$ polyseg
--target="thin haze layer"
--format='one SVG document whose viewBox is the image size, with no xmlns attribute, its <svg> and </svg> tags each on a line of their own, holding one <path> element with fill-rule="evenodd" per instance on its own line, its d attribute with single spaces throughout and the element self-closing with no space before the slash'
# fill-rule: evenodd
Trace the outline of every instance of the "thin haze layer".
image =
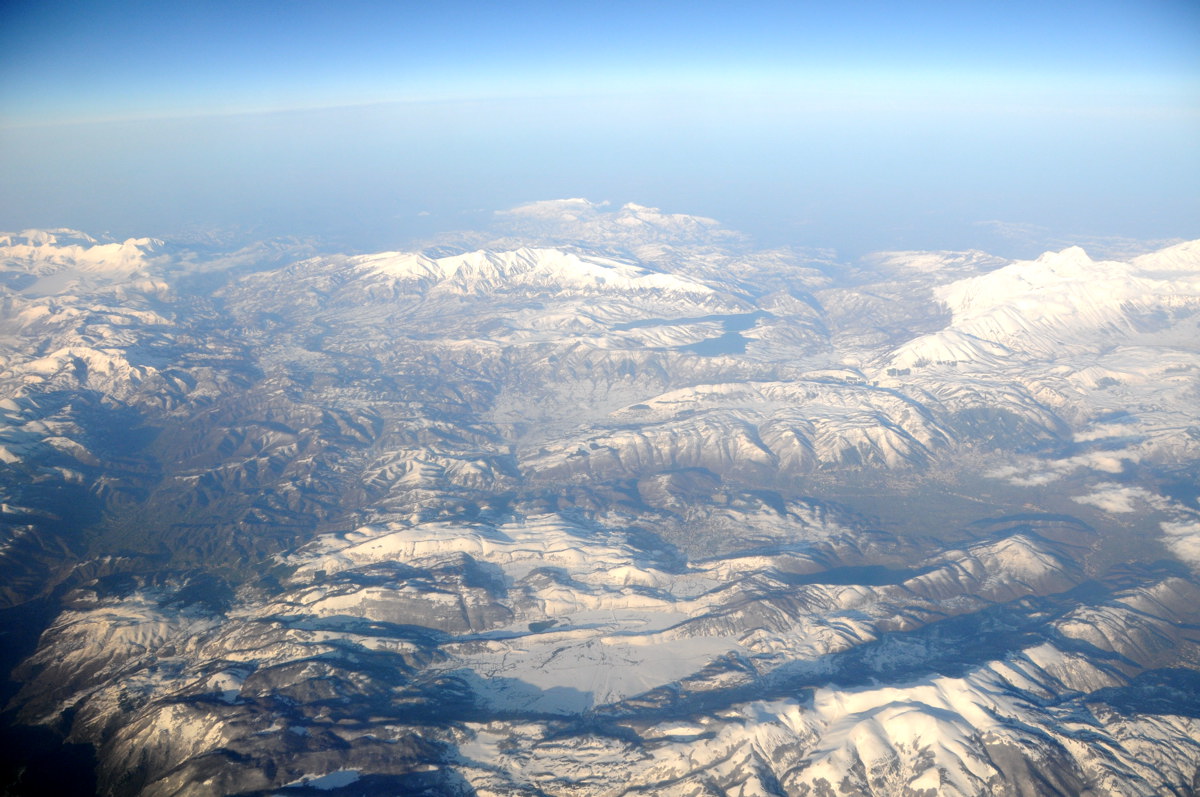
<svg viewBox="0 0 1200 797">
<path fill-rule="evenodd" d="M 361 250 L 399 245 L 436 231 L 477 226 L 479 213 L 545 197 L 577 196 L 688 209 L 718 218 L 767 242 L 831 246 L 850 254 L 871 249 L 991 246 L 1007 254 L 1030 254 L 1062 240 L 1114 235 L 1143 239 L 1195 237 L 1200 210 L 1200 60 L 1195 56 L 1200 14 L 1191 2 L 1091 3 L 1085 15 L 1074 4 L 849 3 L 826 9 L 807 4 L 518 4 L 421 6 L 368 3 L 161 7 L 135 3 L 75 3 L 65 7 L 21 2 L 8 4 L 0 31 L 0 227 L 69 226 L 124 235 L 235 227 L 260 235 L 315 234 Z"/>
</svg>

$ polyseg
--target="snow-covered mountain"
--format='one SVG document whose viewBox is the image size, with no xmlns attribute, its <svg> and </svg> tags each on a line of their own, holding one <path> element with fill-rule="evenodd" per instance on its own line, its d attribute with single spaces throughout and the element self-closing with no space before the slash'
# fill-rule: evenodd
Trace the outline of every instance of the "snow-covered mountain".
<svg viewBox="0 0 1200 797">
<path fill-rule="evenodd" d="M 845 265 L 825 253 L 765 252 L 711 220 L 565 199 L 498 213 L 496 229 L 460 235 L 415 253 L 315 254 L 307 243 L 204 253 L 146 239 L 109 243 L 64 230 L 0 236 L 0 579 L 10 729 L 41 728 L 94 750 L 95 789 L 108 794 L 531 794 L 611 795 L 1188 794 L 1200 787 L 1200 484 L 1200 242 L 1185 243 L 1124 261 L 1094 261 L 1077 248 L 1015 263 L 980 253 L 886 253 Z M 25 746 L 3 770 L 7 792 L 34 793 L 49 776 Z"/>
</svg>

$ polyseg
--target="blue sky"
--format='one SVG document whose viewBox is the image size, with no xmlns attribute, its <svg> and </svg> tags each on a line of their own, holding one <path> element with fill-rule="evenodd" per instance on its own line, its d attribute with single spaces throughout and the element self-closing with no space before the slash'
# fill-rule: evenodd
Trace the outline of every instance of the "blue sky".
<svg viewBox="0 0 1200 797">
<path fill-rule="evenodd" d="M 1033 246 L 1068 237 L 1200 237 L 1200 5 L 1192 0 L 1129 2 L 840 2 L 836 3 L 482 2 L 36 2 L 9 0 L 0 11 L 0 166 L 9 177 L 0 189 L 0 227 L 68 225 L 121 234 L 159 234 L 211 225 L 250 228 L 268 233 L 333 235 L 361 248 L 402 244 L 406 237 L 469 223 L 473 213 L 559 195 L 641 203 L 717 217 L 766 241 L 840 248 L 968 246 L 1000 228 L 1044 231 Z"/>
</svg>

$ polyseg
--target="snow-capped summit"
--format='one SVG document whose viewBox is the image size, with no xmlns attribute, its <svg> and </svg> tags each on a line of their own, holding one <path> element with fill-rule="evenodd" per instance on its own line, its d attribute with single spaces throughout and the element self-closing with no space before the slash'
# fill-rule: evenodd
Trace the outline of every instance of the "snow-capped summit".
<svg viewBox="0 0 1200 797">
<path fill-rule="evenodd" d="M 1195 274 L 1200 271 L 1200 240 L 1193 240 L 1184 242 L 1136 257 L 1131 261 L 1140 271 L 1148 273 L 1172 273 Z"/>
<path fill-rule="evenodd" d="M 1195 241 L 1129 260 L 1093 259 L 1076 247 L 1013 263 L 978 252 L 889 252 L 852 265 L 753 249 L 708 219 L 573 199 L 531 204 L 499 216 L 496 229 L 421 252 L 313 256 L 307 247 L 183 253 L 146 238 L 107 243 L 67 229 L 0 236 L 0 616 L 38 623 L 0 654 L 19 690 L 3 715 L 96 747 L 95 792 L 143 796 L 302 793 L 579 795 L 1183 794 L 1200 782 L 1200 516 L 1194 502 L 1200 450 L 1200 246 Z"/>
<path fill-rule="evenodd" d="M 608 202 L 594 203 L 581 198 L 532 202 L 497 214 L 497 222 L 511 235 L 585 242 L 595 245 L 637 246 L 658 243 L 671 243 L 692 245 L 715 242 L 733 242 L 741 239 L 740 235 L 724 228 L 715 219 L 684 214 L 665 213 L 657 208 L 629 203 L 612 210 Z"/>
<path fill-rule="evenodd" d="M 1064 341 L 1074 344 L 1097 344 L 1113 331 L 1135 331 L 1143 317 L 1166 308 L 1200 307 L 1200 271 L 1186 269 L 1188 263 L 1195 263 L 1192 246 L 1184 245 L 1157 254 L 1143 256 L 1128 262 L 1091 259 L 1081 247 L 1070 247 L 1059 252 L 1049 252 L 1032 261 L 1019 261 L 982 275 L 964 279 L 935 289 L 935 296 L 952 311 L 952 330 L 1017 351 L 1045 355 L 1061 348 Z M 1161 267 L 1164 263 L 1173 266 L 1169 273 Z"/>
<path fill-rule="evenodd" d="M 0 233 L 0 270 L 20 271 L 41 276 L 73 272 L 83 275 L 106 277 L 124 277 L 145 272 L 163 241 L 150 238 L 130 238 L 123 241 L 103 243 L 83 232 L 62 228 L 50 230 L 26 230 L 20 233 Z"/>
<path fill-rule="evenodd" d="M 632 263 L 556 250 L 523 248 L 514 251 L 494 252 L 480 250 L 459 255 L 433 257 L 423 254 L 386 253 L 352 258 L 347 263 L 357 271 L 387 278 L 421 293 L 504 294 L 516 292 L 552 293 L 574 291 L 598 292 L 609 291 L 658 292 L 684 294 L 712 294 L 713 289 L 688 278 L 654 271 Z"/>
</svg>

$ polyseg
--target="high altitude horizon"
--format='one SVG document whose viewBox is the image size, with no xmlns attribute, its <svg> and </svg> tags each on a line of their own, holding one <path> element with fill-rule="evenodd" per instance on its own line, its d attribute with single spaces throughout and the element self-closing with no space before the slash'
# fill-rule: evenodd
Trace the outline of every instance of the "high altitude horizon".
<svg viewBox="0 0 1200 797">
<path fill-rule="evenodd" d="M 848 255 L 879 249 L 987 248 L 1024 257 L 1063 241 L 1115 237 L 1155 242 L 1200 236 L 1200 58 L 1200 9 L 1185 0 L 1142 3 L 771 3 L 441 4 L 329 2 L 157 5 L 133 2 L 6 3 L 0 34 L 0 229 L 65 226 L 119 237 L 238 230 L 243 234 L 318 236 L 361 251 L 398 247 L 435 232 L 477 227 L 480 214 L 557 196 L 633 202 L 712 216 L 771 245 L 828 246 Z"/>
<path fill-rule="evenodd" d="M 511 796 L 1098 795 L 1186 794 L 1200 785 L 1200 11 L 1197 0 L 906 0 L 385 2 L 381 0 L 8 0 L 0 4 L 0 794 L 166 797 L 285 794 Z"/>
</svg>

